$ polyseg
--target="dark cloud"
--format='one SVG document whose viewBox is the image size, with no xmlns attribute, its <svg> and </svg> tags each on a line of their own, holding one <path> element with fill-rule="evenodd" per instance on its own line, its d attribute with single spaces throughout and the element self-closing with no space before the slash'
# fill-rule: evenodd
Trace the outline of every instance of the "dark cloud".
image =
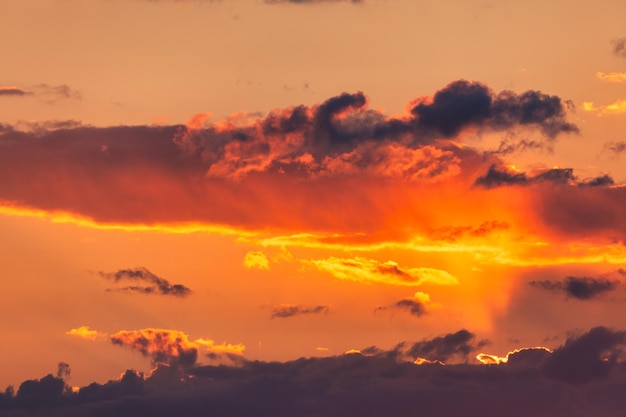
<svg viewBox="0 0 626 417">
<path fill-rule="evenodd" d="M 613 54 L 614 54 L 621 57 L 626 57 L 626 38 L 620 38 L 612 41 L 612 50 Z"/>
<path fill-rule="evenodd" d="M 605 174 L 605 175 L 598 176 L 593 178 L 585 179 L 579 183 L 580 186 L 599 187 L 605 187 L 615 185 L 614 179 L 609 175 Z"/>
<path fill-rule="evenodd" d="M 404 299 L 398 301 L 393 305 L 397 308 L 402 309 L 408 311 L 412 315 L 419 317 L 426 314 L 426 308 L 424 304 L 418 300 L 410 298 Z"/>
<path fill-rule="evenodd" d="M 493 188 L 510 185 L 525 185 L 529 183 L 529 180 L 525 173 L 517 172 L 513 172 L 498 168 L 494 165 L 490 166 L 486 174 L 476 179 L 474 185 L 486 188 Z"/>
<path fill-rule="evenodd" d="M 549 377 L 575 383 L 582 383 L 597 378 L 606 378 L 621 356 L 626 340 L 626 332 L 612 330 L 605 327 L 596 327 L 578 337 L 571 337 L 567 339 L 564 345 L 554 350 L 553 354 L 545 361 L 543 369 Z"/>
<path fill-rule="evenodd" d="M 429 340 L 425 340 L 415 343 L 406 350 L 406 354 L 412 357 L 428 359 L 428 360 L 446 362 L 452 359 L 459 359 L 467 362 L 468 355 L 486 344 L 482 342 L 474 344 L 475 335 L 467 330 L 463 329 L 453 333 L 439 336 Z"/>
<path fill-rule="evenodd" d="M 321 305 L 315 306 L 309 306 L 289 304 L 279 304 L 271 307 L 271 318 L 287 318 L 292 317 L 298 315 L 327 314 L 329 310 L 328 306 Z"/>
<path fill-rule="evenodd" d="M 580 300 L 590 300 L 598 297 L 608 292 L 613 291 L 619 286 L 620 282 L 609 280 L 605 278 L 579 277 L 569 276 L 562 281 L 552 281 L 548 280 L 536 281 L 531 281 L 528 285 L 548 291 L 560 292 L 565 294 L 569 298 L 574 298 Z"/>
<path fill-rule="evenodd" d="M 17 96 L 19 97 L 31 94 L 31 93 L 23 89 L 17 87 L 9 86 L 6 87 L 0 86 L 0 97 L 5 96 Z"/>
<path fill-rule="evenodd" d="M 187 287 L 180 284 L 171 284 L 165 279 L 159 277 L 143 267 L 123 269 L 113 273 L 98 272 L 99 276 L 105 279 L 114 281 L 116 283 L 123 281 L 132 281 L 141 282 L 149 284 L 148 286 L 142 286 L 134 285 L 111 288 L 106 291 L 116 291 L 134 293 L 169 295 L 177 297 L 186 297 L 193 292 Z"/>
<path fill-rule="evenodd" d="M 57 375 L 56 377 L 64 380 L 70 377 L 71 373 L 70 365 L 62 361 L 58 363 Z"/>
<path fill-rule="evenodd" d="M 493 188 L 516 185 L 525 185 L 545 183 L 557 185 L 574 185 L 594 187 L 604 187 L 614 185 L 614 179 L 608 175 L 602 175 L 597 177 L 580 180 L 574 174 L 572 168 L 553 168 L 541 171 L 532 176 L 528 175 L 524 172 L 511 171 L 503 167 L 498 167 L 494 164 L 492 164 L 485 175 L 479 177 L 475 180 L 474 185 L 485 188 Z"/>
<path fill-rule="evenodd" d="M 188 416 L 221 415 L 235 417 L 254 416 L 321 416 L 336 417 L 350 415 L 369 417 L 388 415 L 412 417 L 418 409 L 424 414 L 446 417 L 465 415 L 525 417 L 578 416 L 618 417 L 623 415 L 623 388 L 626 384 L 626 367 L 622 359 L 622 350 L 626 341 L 626 332 L 597 327 L 584 333 L 568 337 L 565 343 L 551 352 L 544 348 L 522 348 L 510 353 L 506 363 L 483 365 L 476 362 L 440 365 L 427 362 L 416 366 L 409 357 L 393 354 L 413 344 L 404 343 L 389 352 L 372 346 L 359 353 L 320 358 L 305 358 L 284 362 L 242 361 L 238 366 L 190 366 L 183 375 L 180 368 L 159 364 L 148 376 L 129 369 L 117 379 L 102 384 L 94 383 L 83 387 L 76 393 L 67 390 L 62 380 L 49 375 L 39 380 L 25 381 L 15 397 L 9 392 L 0 396 L 0 415 L 24 415 L 24 409 L 31 416 L 101 416 L 183 415 Z M 418 343 L 421 353 L 450 358 L 457 356 L 462 359 L 475 351 L 473 333 L 463 330 Z"/>
</svg>

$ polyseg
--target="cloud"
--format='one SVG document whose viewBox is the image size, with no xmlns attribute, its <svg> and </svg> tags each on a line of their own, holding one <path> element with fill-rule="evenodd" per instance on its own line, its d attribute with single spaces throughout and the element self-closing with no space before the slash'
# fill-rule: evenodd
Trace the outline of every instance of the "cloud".
<svg viewBox="0 0 626 417">
<path fill-rule="evenodd" d="M 622 83 L 626 82 L 626 73 L 618 72 L 606 73 L 606 74 L 602 72 L 597 72 L 596 74 L 597 78 L 603 81 L 609 82 L 612 83 Z"/>
<path fill-rule="evenodd" d="M 243 264 L 246 268 L 251 269 L 255 269 L 253 268 L 264 270 L 269 270 L 270 268 L 269 261 L 266 255 L 261 251 L 252 251 L 247 253 L 246 253 Z"/>
<path fill-rule="evenodd" d="M 556 349 L 545 362 L 543 368 L 545 372 L 549 377 L 574 383 L 584 383 L 596 378 L 606 378 L 622 354 L 623 349 L 626 343 L 626 332 L 613 330 L 605 327 L 596 327 L 581 335 L 568 338 L 565 344 Z"/>
<path fill-rule="evenodd" d="M 213 122 L 205 115 L 192 118 L 187 125 L 100 127 L 56 124 L 35 129 L 0 126 L 0 178 L 0 210 L 5 213 L 44 217 L 53 221 L 77 223 L 84 226 L 130 230 L 192 231 L 205 230 L 217 233 L 240 234 L 292 235 L 303 232 L 343 237 L 344 242 L 362 240 L 391 242 L 410 238 L 450 224 L 480 224 L 488 220 L 481 214 L 506 204 L 495 220 L 511 223 L 517 200 L 503 197 L 505 193 L 485 193 L 471 189 L 472 181 L 493 166 L 497 172 L 503 164 L 498 155 L 488 155 L 462 142 L 468 133 L 538 130 L 549 143 L 562 133 L 574 132 L 576 127 L 567 121 L 568 105 L 559 98 L 535 91 L 497 93 L 480 83 L 458 80 L 431 95 L 412 100 L 405 114 L 391 116 L 370 107 L 365 93 L 343 93 L 314 105 L 300 105 L 272 111 L 265 116 L 245 114 Z M 458 199 L 487 207 L 480 213 L 475 210 L 458 213 Z M 126 291 L 140 292 L 151 286 L 135 280 Z M 425 268 L 418 272 L 428 277 L 439 273 Z M 377 273 L 388 281 L 393 273 Z M 515 180 L 506 176 L 499 182 Z M 495 184 L 492 177 L 485 184 Z M 526 223 L 514 226 L 523 229 Z"/>
<path fill-rule="evenodd" d="M 5 96 L 15 96 L 19 97 L 31 94 L 31 93 L 23 89 L 13 86 L 0 86 L 0 97 Z"/>
<path fill-rule="evenodd" d="M 307 264 L 313 266 L 322 271 L 328 272 L 336 278 L 364 283 L 382 283 L 390 285 L 405 286 L 417 286 L 425 284 L 448 285 L 453 285 L 458 284 L 458 280 L 448 272 L 438 269 L 422 267 L 418 268 L 402 268 L 396 263 L 392 261 L 381 262 L 376 260 L 361 257 L 347 258 L 337 258 L 332 256 L 326 259 L 303 261 Z"/>
<path fill-rule="evenodd" d="M 486 174 L 477 178 L 474 183 L 475 186 L 486 188 L 494 188 L 506 186 L 526 185 L 546 183 L 556 185 L 574 185 L 596 187 L 610 186 L 615 184 L 613 178 L 606 174 L 596 177 L 579 180 L 577 176 L 575 176 L 572 168 L 554 168 L 541 170 L 532 175 L 505 167 L 498 167 L 493 163 L 489 168 Z"/>
<path fill-rule="evenodd" d="M 118 283 L 121 281 L 129 281 L 134 282 L 147 283 L 147 286 L 132 285 L 107 289 L 107 291 L 116 291 L 132 293 L 169 295 L 177 297 L 186 297 L 193 292 L 187 287 L 180 284 L 171 284 L 165 279 L 161 278 L 154 274 L 144 267 L 123 269 L 113 273 L 106 273 L 101 271 L 97 273 L 100 277 Z"/>
<path fill-rule="evenodd" d="M 620 281 L 612 281 L 605 278 L 579 277 L 569 276 L 562 281 L 552 281 L 548 280 L 538 281 L 531 281 L 528 285 L 548 291 L 564 293 L 568 298 L 572 298 L 580 300 L 592 300 L 608 292 L 615 291 L 620 284 Z"/>
<path fill-rule="evenodd" d="M 100 332 L 95 330 L 91 330 L 89 326 L 80 326 L 82 327 L 72 329 L 66 332 L 66 334 L 89 340 L 94 340 L 102 338 L 106 338 L 108 335 L 105 333 Z"/>
<path fill-rule="evenodd" d="M 483 238 L 499 232 L 509 230 L 511 226 L 509 223 L 495 220 L 485 221 L 476 227 L 468 226 L 448 226 L 432 230 L 430 233 L 430 237 L 437 240 L 452 242 L 468 237 L 475 238 Z"/>
<path fill-rule="evenodd" d="M 537 409 L 542 416 L 581 415 L 621 416 L 623 409 L 623 387 L 626 382 L 626 368 L 623 357 L 626 332 L 597 326 L 586 332 L 568 336 L 564 344 L 552 350 L 542 347 L 516 349 L 505 356 L 506 361 L 493 362 L 488 366 L 469 360 L 469 356 L 485 345 L 485 341 L 476 342 L 476 335 L 466 329 L 413 343 L 405 342 L 388 351 L 373 347 L 338 356 L 303 358 L 283 362 L 243 361 L 236 366 L 203 365 L 189 367 L 183 375 L 180 368 L 160 364 L 149 376 L 130 369 L 105 384 L 94 383 L 81 387 L 77 393 L 67 389 L 62 379 L 49 375 L 39 380 L 24 381 L 15 397 L 11 394 L 0 398 L 0 413 L 21 415 L 26 409 L 33 417 L 100 415 L 130 416 L 137 415 L 227 415 L 235 417 L 251 415 L 319 415 L 334 417 L 349 415 L 370 416 L 390 415 L 403 416 L 415 415 L 415 409 L 443 417 L 471 414 L 490 416 L 515 415 L 537 415 Z M 447 359 L 444 367 L 435 358 Z M 424 356 L 413 357 L 409 350 Z"/>
<path fill-rule="evenodd" d="M 123 331 L 110 335 L 110 339 L 113 344 L 129 347 L 134 350 L 151 359 L 153 365 L 164 364 L 177 369 L 188 369 L 196 364 L 201 346 L 206 352 L 206 357 L 212 361 L 230 363 L 239 362 L 246 345 L 241 344 L 217 343 L 213 340 L 201 338 L 191 341 L 186 334 L 178 330 L 151 328 L 137 330 Z"/>
<path fill-rule="evenodd" d="M 198 355 L 198 345 L 189 341 L 187 335 L 179 331 L 172 330 L 148 328 L 148 329 L 125 331 L 120 331 L 110 336 L 110 340 L 115 344 L 123 346 L 127 346 L 145 356 L 150 358 L 154 364 L 159 363 L 164 363 L 170 365 L 178 365 L 184 368 L 192 367 L 196 362 Z"/>
<path fill-rule="evenodd" d="M 310 306 L 291 304 L 280 304 L 271 306 L 271 318 L 289 318 L 298 315 L 327 314 L 329 310 L 329 307 L 324 305 Z"/>
<path fill-rule="evenodd" d="M 619 100 L 614 103 L 598 107 L 592 102 L 583 102 L 583 109 L 588 112 L 596 112 L 601 115 L 616 115 L 621 114 L 626 112 L 626 100 Z"/>
<path fill-rule="evenodd" d="M 488 343 L 485 341 L 481 341 L 474 345 L 475 334 L 463 329 L 456 332 L 436 337 L 432 339 L 420 341 L 406 347 L 404 354 L 416 358 L 422 358 L 431 361 L 437 361 L 445 363 L 451 360 L 458 360 L 466 362 L 471 353 Z"/>
<path fill-rule="evenodd" d="M 476 358 L 480 363 L 488 365 L 508 364 L 511 366 L 540 367 L 546 359 L 553 351 L 547 347 L 539 347 L 519 348 L 507 353 L 505 356 L 501 357 L 500 356 L 483 353 L 479 353 Z"/>
<path fill-rule="evenodd" d="M 428 311 L 432 304 L 430 297 L 428 294 L 421 292 L 416 292 L 412 297 L 408 298 L 402 299 L 388 306 L 379 306 L 374 311 L 376 312 L 391 309 L 403 310 L 416 317 L 420 317 L 428 313 Z"/>
<path fill-rule="evenodd" d="M 626 57 L 626 38 L 618 38 L 620 39 L 616 39 L 612 40 L 612 50 L 613 54 L 622 57 Z"/>
</svg>

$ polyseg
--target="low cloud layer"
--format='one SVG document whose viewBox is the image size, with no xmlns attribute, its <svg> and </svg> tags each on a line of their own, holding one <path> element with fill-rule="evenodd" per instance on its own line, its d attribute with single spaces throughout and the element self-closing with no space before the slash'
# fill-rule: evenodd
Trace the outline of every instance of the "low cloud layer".
<svg viewBox="0 0 626 417">
<path fill-rule="evenodd" d="M 31 416 L 67 416 L 98 415 L 134 416 L 141 415 L 178 415 L 197 416 L 210 414 L 229 415 L 235 417 L 253 415 L 322 415 L 331 417 L 348 415 L 373 416 L 387 415 L 406 416 L 415 415 L 415 410 L 426 410 L 441 417 L 450 417 L 467 414 L 467 410 L 486 416 L 509 416 L 600 415 L 608 417 L 621 416 L 623 409 L 623 387 L 626 382 L 626 366 L 623 355 L 626 339 L 626 332 L 603 327 L 595 327 L 586 332 L 569 336 L 563 344 L 554 348 L 521 348 L 509 353 L 504 361 L 486 361 L 486 366 L 472 356 L 487 345 L 466 329 L 413 343 L 406 342 L 389 351 L 371 347 L 357 353 L 321 358 L 306 358 L 285 362 L 244 361 L 235 366 L 190 366 L 184 370 L 165 364 L 158 365 L 148 376 L 129 369 L 116 379 L 103 384 L 93 383 L 73 392 L 61 377 L 52 375 L 23 382 L 16 391 L 0 394 L 0 409 L 4 415 L 20 415 L 26 409 Z M 189 342 L 170 334 L 162 339 L 169 347 L 178 347 Z M 152 338 L 136 349 L 147 351 L 154 347 Z M 136 334 L 131 337 L 133 343 L 139 341 Z"/>
<path fill-rule="evenodd" d="M 107 289 L 107 291 L 114 291 L 130 293 L 151 294 L 167 295 L 177 297 L 188 297 L 192 292 L 189 288 L 181 284 L 170 284 L 170 282 L 154 274 L 144 267 L 138 267 L 119 270 L 113 273 L 109 273 L 101 271 L 97 273 L 101 278 L 112 281 L 118 284 L 121 282 L 136 282 L 143 285 L 135 285 L 119 286 Z"/>
</svg>

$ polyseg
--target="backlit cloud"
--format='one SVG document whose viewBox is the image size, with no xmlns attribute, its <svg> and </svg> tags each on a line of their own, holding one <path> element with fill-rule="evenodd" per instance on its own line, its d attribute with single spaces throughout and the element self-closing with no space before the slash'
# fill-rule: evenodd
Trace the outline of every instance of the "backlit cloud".
<svg viewBox="0 0 626 417">
<path fill-rule="evenodd" d="M 603 81 L 609 82 L 612 83 L 622 83 L 626 82 L 626 72 L 615 72 L 609 73 L 597 72 L 596 74 L 597 78 Z"/>
<path fill-rule="evenodd" d="M 413 268 L 403 268 L 393 261 L 388 261 L 382 262 L 375 260 L 361 257 L 345 258 L 330 257 L 326 259 L 303 261 L 307 264 L 329 273 L 338 279 L 354 281 L 367 284 L 378 283 L 401 286 L 417 286 L 425 284 L 448 285 L 453 285 L 458 284 L 458 280 L 448 272 L 439 269 L 423 267 Z"/>
</svg>

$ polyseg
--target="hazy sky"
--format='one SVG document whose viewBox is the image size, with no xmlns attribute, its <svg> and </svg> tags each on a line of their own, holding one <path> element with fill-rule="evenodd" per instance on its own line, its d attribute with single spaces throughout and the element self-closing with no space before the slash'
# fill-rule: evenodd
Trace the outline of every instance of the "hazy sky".
<svg viewBox="0 0 626 417">
<path fill-rule="evenodd" d="M 317 410 L 326 415 L 341 415 L 376 386 L 399 397 L 393 412 L 407 412 L 405 382 L 416 377 L 439 398 L 440 365 L 416 365 L 412 362 L 439 361 L 456 372 L 453 381 L 487 378 L 491 390 L 515 397 L 532 385 L 562 395 L 545 412 L 612 415 L 622 401 L 611 396 L 600 409 L 598 382 L 621 388 L 626 378 L 620 351 L 626 346 L 626 213 L 626 59 L 625 2 L 515 1 L 327 0 L 0 0 L 2 67 L 0 74 L 0 243 L 1 305 L 0 387 L 39 380 L 49 373 L 72 388 L 98 383 L 98 389 L 132 383 L 147 397 L 182 377 L 180 392 L 217 392 L 203 382 L 226 378 L 233 397 L 269 398 L 253 384 L 244 389 L 237 382 L 268 378 L 267 361 L 278 361 L 276 374 L 307 392 L 302 401 L 323 401 L 317 395 L 309 376 L 359 368 L 373 384 L 334 392 L 338 408 Z M 512 365 L 484 365 L 517 349 L 532 348 L 517 361 L 531 376 Z M 80 404 L 123 398 L 130 390 L 99 396 L 83 390 Z M 586 394 L 585 404 L 564 408 L 571 389 Z M 40 401 L 24 388 L 10 408 Z M 466 388 L 451 382 L 451 391 L 468 401 Z M 377 381 L 384 370 L 408 380 Z M 513 386 L 494 382 L 512 375 L 518 378 Z M 68 392 L 61 403 L 80 411 Z M 295 402 L 283 410 L 303 415 Z M 243 407 L 232 415 L 256 411 Z"/>
</svg>

